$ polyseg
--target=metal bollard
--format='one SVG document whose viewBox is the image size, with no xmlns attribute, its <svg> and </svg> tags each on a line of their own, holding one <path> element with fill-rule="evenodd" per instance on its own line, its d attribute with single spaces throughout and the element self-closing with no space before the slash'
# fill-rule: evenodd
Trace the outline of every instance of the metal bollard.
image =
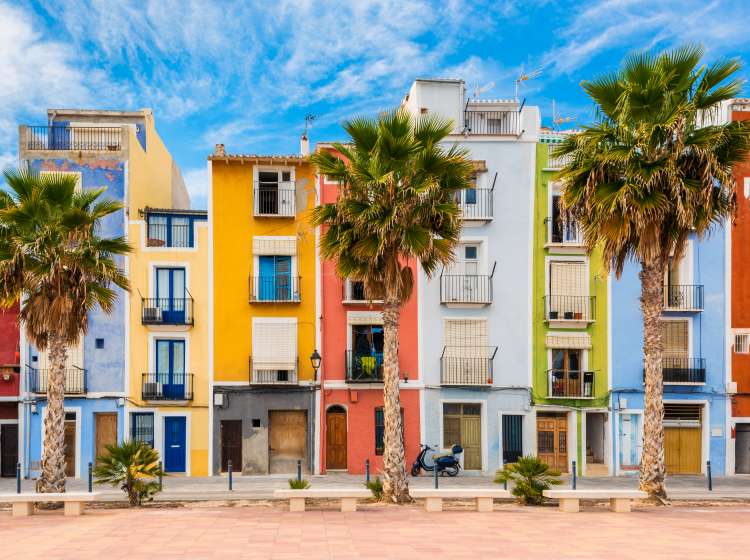
<svg viewBox="0 0 750 560">
<path fill-rule="evenodd" d="M 227 471 L 228 469 L 228 487 L 229 491 L 233 491 L 233 480 L 232 461 L 228 459 Z"/>
<path fill-rule="evenodd" d="M 163 466 L 162 461 L 159 461 L 158 467 L 159 469 L 159 475 L 158 479 L 159 487 L 159 491 L 163 491 L 163 476 L 162 474 L 163 470 Z"/>
<path fill-rule="evenodd" d="M 366 484 L 369 484 L 370 480 L 370 463 L 369 459 L 365 459 L 365 474 Z"/>
<path fill-rule="evenodd" d="M 706 463 L 707 469 L 707 477 L 708 491 L 712 491 L 712 478 L 711 463 L 709 459 Z"/>
<path fill-rule="evenodd" d="M 93 466 L 92 462 L 88 462 L 88 492 L 91 493 L 93 492 Z"/>
<path fill-rule="evenodd" d="M 433 471 L 434 489 L 438 489 L 439 486 L 438 481 L 438 468 L 437 464 L 433 464 Z"/>
<path fill-rule="evenodd" d="M 577 486 L 577 467 L 576 462 L 574 459 L 572 462 L 572 489 L 575 490 Z"/>
<path fill-rule="evenodd" d="M 21 494 L 21 464 L 19 461 L 16 466 L 16 490 L 17 494 Z"/>
<path fill-rule="evenodd" d="M 302 471 L 301 460 L 298 459 L 297 462 L 297 480 L 300 481 L 301 481 L 302 477 Z"/>
<path fill-rule="evenodd" d="M 507 479 L 503 481 L 503 486 L 504 490 L 507 490 L 508 488 L 508 483 Z"/>
</svg>

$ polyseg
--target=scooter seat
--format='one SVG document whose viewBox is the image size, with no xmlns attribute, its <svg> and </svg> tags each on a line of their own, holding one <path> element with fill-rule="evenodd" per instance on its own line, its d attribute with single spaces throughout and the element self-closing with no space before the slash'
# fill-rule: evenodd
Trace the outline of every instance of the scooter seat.
<svg viewBox="0 0 750 560">
<path fill-rule="evenodd" d="M 437 453 L 432 456 L 433 460 L 435 460 L 446 457 L 451 457 L 454 455 L 450 452 L 443 452 L 441 453 Z"/>
</svg>

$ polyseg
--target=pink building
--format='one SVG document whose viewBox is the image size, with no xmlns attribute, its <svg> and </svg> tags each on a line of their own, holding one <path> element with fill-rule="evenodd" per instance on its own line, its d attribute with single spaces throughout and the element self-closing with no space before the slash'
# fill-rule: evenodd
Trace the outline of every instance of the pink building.
<svg viewBox="0 0 750 560">
<path fill-rule="evenodd" d="M 8 309 L 0 308 L 0 476 L 7 477 L 15 476 L 18 457 L 18 402 L 20 381 L 18 304 Z"/>
</svg>

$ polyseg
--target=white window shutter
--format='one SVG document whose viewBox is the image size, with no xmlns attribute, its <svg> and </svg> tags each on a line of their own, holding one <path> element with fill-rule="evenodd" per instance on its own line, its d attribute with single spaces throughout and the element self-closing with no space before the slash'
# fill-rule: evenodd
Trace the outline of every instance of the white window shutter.
<svg viewBox="0 0 750 560">
<path fill-rule="evenodd" d="M 286 255 L 293 256 L 297 254 L 297 247 L 296 238 L 290 237 L 253 237 L 253 255 Z"/>
<path fill-rule="evenodd" d="M 296 319 L 288 321 L 282 321 L 266 318 L 253 318 L 252 335 L 253 370 L 292 370 L 296 369 L 297 353 L 297 324 Z"/>
</svg>

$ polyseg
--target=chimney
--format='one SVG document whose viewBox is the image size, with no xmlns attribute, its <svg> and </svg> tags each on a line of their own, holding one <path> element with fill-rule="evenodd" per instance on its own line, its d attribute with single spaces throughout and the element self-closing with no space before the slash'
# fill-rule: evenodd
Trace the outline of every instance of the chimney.
<svg viewBox="0 0 750 560">
<path fill-rule="evenodd" d="M 215 150 L 214 155 L 219 156 L 224 156 L 226 155 L 225 151 L 225 147 L 224 144 L 216 144 L 215 146 Z"/>
<path fill-rule="evenodd" d="M 310 154 L 309 141 L 306 133 L 303 133 L 300 140 L 300 152 L 302 156 L 309 156 Z"/>
</svg>

